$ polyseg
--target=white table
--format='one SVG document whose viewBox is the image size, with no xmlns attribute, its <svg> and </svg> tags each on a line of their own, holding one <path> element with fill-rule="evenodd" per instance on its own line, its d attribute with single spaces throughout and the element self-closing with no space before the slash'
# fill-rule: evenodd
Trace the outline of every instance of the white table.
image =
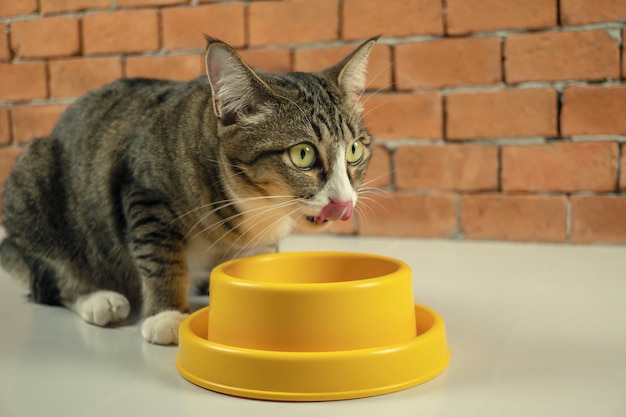
<svg viewBox="0 0 626 417">
<path fill-rule="evenodd" d="M 343 238 L 323 236 L 295 236 L 284 241 L 282 250 L 338 250 L 376 253 L 396 257 L 408 263 L 413 270 L 416 301 L 436 309 L 445 320 L 453 360 L 442 375 L 423 385 L 393 394 L 357 400 L 315 403 L 284 403 L 249 400 L 222 395 L 197 387 L 180 377 L 175 367 L 176 348 L 150 345 L 142 340 L 137 323 L 107 330 L 86 324 L 67 309 L 35 305 L 25 301 L 23 288 L 5 276 L 0 276 L 0 417 L 67 416 L 273 416 L 465 416 L 568 416 L 626 416 L 626 247 L 594 246 L 565 246 L 396 239 Z"/>
</svg>

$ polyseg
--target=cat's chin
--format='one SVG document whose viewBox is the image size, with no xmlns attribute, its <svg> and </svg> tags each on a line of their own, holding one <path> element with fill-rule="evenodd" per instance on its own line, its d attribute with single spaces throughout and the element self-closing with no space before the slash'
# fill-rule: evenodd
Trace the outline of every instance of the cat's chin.
<svg viewBox="0 0 626 417">
<path fill-rule="evenodd" d="M 314 226 L 322 226 L 328 223 L 328 220 L 325 220 L 320 223 L 318 223 L 315 217 L 311 216 L 305 216 L 306 221 L 310 224 Z"/>
</svg>

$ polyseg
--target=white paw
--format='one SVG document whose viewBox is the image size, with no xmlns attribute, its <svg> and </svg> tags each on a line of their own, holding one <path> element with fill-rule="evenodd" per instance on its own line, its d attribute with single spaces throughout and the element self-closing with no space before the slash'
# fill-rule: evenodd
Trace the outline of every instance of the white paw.
<svg viewBox="0 0 626 417">
<path fill-rule="evenodd" d="M 118 322 L 127 318 L 130 312 L 130 304 L 124 296 L 118 293 L 110 291 L 98 291 L 86 295 L 80 296 L 73 305 L 73 309 L 87 322 L 101 326 L 105 326 L 109 324 Z"/>
<path fill-rule="evenodd" d="M 148 342 L 161 345 L 178 344 L 179 327 L 182 322 L 187 316 L 187 314 L 180 313 L 179 311 L 164 311 L 149 317 L 143 322 L 141 331 L 143 336 Z"/>
</svg>

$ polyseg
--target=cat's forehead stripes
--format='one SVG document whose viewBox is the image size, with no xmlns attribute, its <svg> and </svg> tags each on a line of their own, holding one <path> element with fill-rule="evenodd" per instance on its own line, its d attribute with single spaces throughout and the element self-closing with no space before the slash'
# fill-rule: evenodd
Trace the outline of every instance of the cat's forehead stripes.
<svg viewBox="0 0 626 417">
<path fill-rule="evenodd" d="M 312 130 L 319 142 L 326 140 L 336 141 L 356 139 L 358 129 L 355 118 L 350 114 L 344 114 L 347 108 L 343 103 L 338 91 L 336 91 L 322 75 L 311 73 L 290 73 L 286 74 L 276 74 L 269 80 L 269 84 L 290 91 L 290 96 L 295 98 L 298 111 L 302 112 L 304 117 L 310 124 Z"/>
</svg>

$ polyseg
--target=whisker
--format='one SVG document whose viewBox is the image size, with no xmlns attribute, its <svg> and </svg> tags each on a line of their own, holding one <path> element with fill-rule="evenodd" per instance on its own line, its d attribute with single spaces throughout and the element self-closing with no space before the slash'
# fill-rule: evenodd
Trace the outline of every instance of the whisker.
<svg viewBox="0 0 626 417">
<path fill-rule="evenodd" d="M 365 196 L 361 198 L 364 205 L 368 205 L 365 203 L 368 202 L 375 203 L 376 204 L 387 212 L 389 212 L 389 209 L 383 204 L 379 201 L 375 199 L 373 199 Z"/>
<path fill-rule="evenodd" d="M 232 206 L 238 203 L 242 203 L 261 200 L 270 199 L 275 199 L 294 198 L 291 196 L 285 195 L 279 196 L 268 196 L 252 197 L 240 199 L 234 199 L 224 200 L 217 202 L 212 203 L 202 206 L 200 209 L 206 208 L 218 204 L 225 203 L 207 212 L 202 214 L 199 219 L 189 230 L 185 235 L 186 239 L 196 227 L 203 221 L 212 214 L 224 208 Z M 188 212 L 185 215 L 191 214 L 189 213 L 195 211 L 199 209 L 193 209 Z M 197 235 L 193 236 L 197 238 Z M 181 219 L 184 215 L 180 217 Z"/>
<path fill-rule="evenodd" d="M 363 100 L 362 101 L 362 105 L 364 105 L 373 97 L 382 91 L 385 90 L 386 87 L 382 87 L 378 89 L 373 91 L 368 92 L 368 93 L 365 99 Z M 365 94 L 363 93 L 367 92 L 364 90 L 361 94 L 361 96 Z"/>
<path fill-rule="evenodd" d="M 240 225 L 250 222 L 268 213 L 276 213 L 276 209 L 284 208 L 296 203 L 298 200 L 293 200 L 291 201 L 271 206 L 264 207 L 265 211 L 264 209 L 261 213 L 256 213 L 255 215 L 251 216 L 240 223 Z M 242 239 L 245 233 L 243 233 L 233 242 L 231 244 L 231 249 L 238 243 L 240 239 Z M 248 245 L 247 242 L 244 247 Z"/>
<path fill-rule="evenodd" d="M 392 67 L 393 63 L 394 62 L 389 62 L 388 64 L 383 67 L 380 71 L 373 76 L 369 83 L 365 86 L 364 91 L 365 92 L 370 85 L 385 71 L 391 67 Z M 383 88 L 379 88 L 381 89 L 376 90 L 376 92 L 380 92 Z M 389 86 L 384 87 L 384 88 L 391 87 L 391 83 Z M 362 92 L 361 95 L 363 94 Z"/>
<path fill-rule="evenodd" d="M 363 206 L 357 207 L 356 206 L 356 211 L 359 217 L 359 219 L 362 224 L 362 226 L 368 227 L 369 225 L 369 219 L 364 210 L 365 209 L 367 209 L 371 211 L 373 217 L 374 213 L 373 210 L 365 204 L 361 205 Z M 361 229 L 360 227 L 359 230 Z"/>
<path fill-rule="evenodd" d="M 361 185 L 359 187 L 367 186 L 373 182 L 386 177 L 391 177 L 391 174 L 397 172 L 395 171 L 397 170 L 393 169 L 389 171 L 379 175 L 373 178 L 367 180 L 361 183 Z"/>
<path fill-rule="evenodd" d="M 285 214 L 279 217 L 265 227 L 258 233 L 256 237 L 247 242 L 243 247 L 238 250 L 234 256 L 235 258 L 239 257 L 241 253 L 247 250 L 252 247 L 257 246 L 273 227 L 275 225 L 286 218 L 290 217 L 291 215 L 299 210 L 299 207 L 296 208 Z"/>
<path fill-rule="evenodd" d="M 262 212 L 243 220 L 239 225 L 243 225 L 254 219 L 255 219 L 264 214 L 266 211 L 287 206 L 293 203 L 293 201 L 287 201 L 272 206 L 260 207 L 253 208 L 236 214 L 228 217 L 216 223 L 215 223 L 204 229 L 201 233 L 210 232 L 216 229 L 226 223 L 238 217 L 241 217 L 250 213 L 255 212 L 261 211 Z"/>
<path fill-rule="evenodd" d="M 252 221 L 268 212 L 270 212 L 280 208 L 286 207 L 292 204 L 294 204 L 299 200 L 295 199 L 289 201 L 270 206 L 254 208 L 238 214 L 231 216 L 227 219 L 223 220 L 217 224 L 213 225 L 208 228 L 203 230 L 201 233 L 209 232 L 222 225 L 228 221 L 234 218 L 246 215 L 254 211 L 259 211 L 261 212 L 254 215 L 246 218 L 238 225 L 240 226 Z M 205 250 L 205 254 L 207 252 L 228 235 L 232 233 L 230 229 L 227 233 L 223 234 L 220 238 L 215 241 Z M 243 231 L 241 235 L 237 239 L 237 241 L 247 232 Z M 233 243 L 231 247 L 235 244 Z"/>
<path fill-rule="evenodd" d="M 392 194 L 388 191 L 384 189 L 377 187 L 365 187 L 360 189 L 359 190 L 359 196 L 364 195 L 382 195 L 389 198 L 393 198 Z"/>
<path fill-rule="evenodd" d="M 382 102 L 371 108 L 360 117 L 363 117 L 364 118 L 369 114 L 375 110 L 381 107 L 397 101 L 398 100 L 389 100 Z"/>
</svg>

